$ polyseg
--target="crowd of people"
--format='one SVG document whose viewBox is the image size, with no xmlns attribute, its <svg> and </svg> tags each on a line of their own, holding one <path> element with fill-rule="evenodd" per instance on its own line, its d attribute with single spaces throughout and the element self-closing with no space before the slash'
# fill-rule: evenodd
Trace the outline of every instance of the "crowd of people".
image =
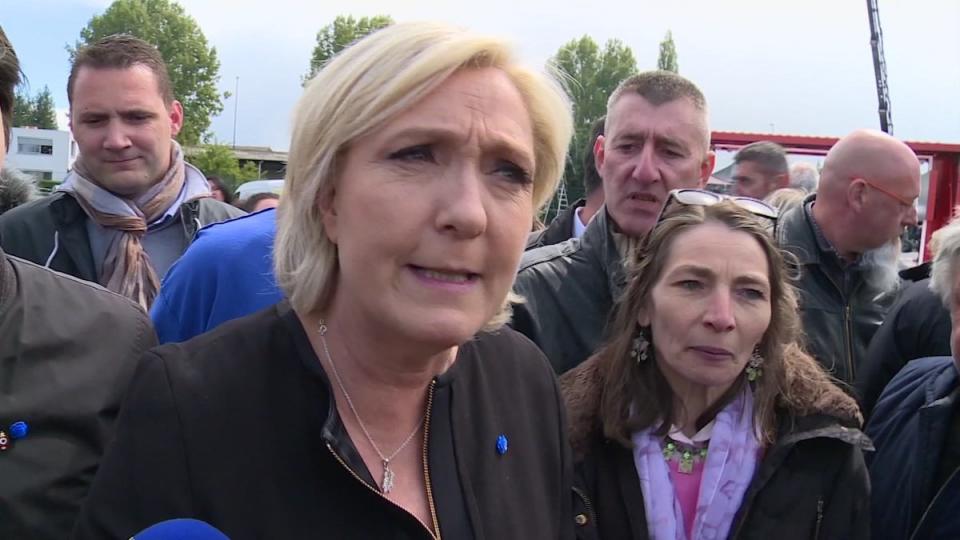
<svg viewBox="0 0 960 540">
<path fill-rule="evenodd" d="M 505 41 L 436 23 L 401 23 L 376 32 L 341 51 L 306 86 L 296 106 L 283 193 L 233 207 L 228 185 L 190 166 L 175 140 L 184 116 L 157 49 L 135 37 L 113 35 L 76 51 L 68 82 L 70 126 L 79 148 L 78 161 L 54 193 L 1 213 L 0 225 L 0 538 L 129 538 L 148 526 L 179 518 L 201 519 L 233 538 L 288 538 L 875 539 L 960 538 L 960 363 L 960 333 L 952 324 L 960 310 L 960 220 L 934 233 L 932 262 L 899 273 L 900 233 L 917 221 L 921 163 L 909 146 L 881 132 L 861 128 L 838 140 L 821 164 L 789 163 L 785 149 L 767 140 L 745 146 L 735 155 L 730 194 L 705 189 L 714 171 L 707 98 L 694 82 L 674 73 L 653 70 L 629 76 L 607 98 L 606 116 L 594 124 L 582 168 L 586 193 L 544 228 L 532 229 L 560 183 L 574 127 L 570 101 L 557 77 L 525 66 Z M 12 45 L 0 28 L 0 165 L 4 158 L 20 66 Z"/>
</svg>

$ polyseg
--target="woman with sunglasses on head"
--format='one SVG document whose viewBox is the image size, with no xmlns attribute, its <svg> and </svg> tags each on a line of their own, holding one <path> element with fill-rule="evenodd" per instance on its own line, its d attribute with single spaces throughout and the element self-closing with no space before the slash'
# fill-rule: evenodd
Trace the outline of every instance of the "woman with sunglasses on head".
<svg viewBox="0 0 960 540">
<path fill-rule="evenodd" d="M 672 191 L 658 223 L 641 244 L 630 267 L 627 287 L 617 306 L 605 345 L 589 360 L 561 378 L 577 465 L 577 486 L 574 499 L 575 520 L 581 538 L 721 539 L 868 538 L 869 484 L 861 450 L 870 444 L 860 430 L 861 417 L 856 405 L 797 344 L 799 326 L 796 301 L 783 256 L 770 237 L 777 210 L 755 199 L 725 197 L 696 190 Z"/>
</svg>

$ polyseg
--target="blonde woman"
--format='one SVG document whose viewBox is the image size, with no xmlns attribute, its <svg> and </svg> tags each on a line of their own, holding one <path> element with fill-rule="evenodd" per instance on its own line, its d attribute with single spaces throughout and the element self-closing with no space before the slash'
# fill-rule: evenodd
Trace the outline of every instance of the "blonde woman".
<svg viewBox="0 0 960 540">
<path fill-rule="evenodd" d="M 279 208 L 274 271 L 287 300 L 267 310 L 227 324 L 186 343 L 158 349 L 141 363 L 122 413 L 116 442 L 102 467 L 78 527 L 78 538 L 126 537 L 152 523 L 173 517 L 193 517 L 209 522 L 234 538 L 556 538 L 568 535 L 571 475 L 558 390 L 543 355 L 529 342 L 502 325 L 508 312 L 508 293 L 536 211 L 551 196 L 561 174 L 572 127 L 568 100 L 554 81 L 518 65 L 503 41 L 436 24 L 398 24 L 366 37 L 331 61 L 308 85 L 296 110 L 284 196 Z"/>
</svg>

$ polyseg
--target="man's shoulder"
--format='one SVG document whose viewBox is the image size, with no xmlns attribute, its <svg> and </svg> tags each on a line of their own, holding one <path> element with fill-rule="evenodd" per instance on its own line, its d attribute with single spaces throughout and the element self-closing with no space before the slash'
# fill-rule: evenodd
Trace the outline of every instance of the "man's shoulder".
<svg viewBox="0 0 960 540">
<path fill-rule="evenodd" d="M 210 224 L 199 231 L 195 244 L 205 246 L 224 242 L 245 241 L 249 243 L 259 243 L 268 238 L 271 244 L 276 232 L 276 212 L 273 208 L 252 214 L 244 214 L 228 220 Z"/>
<path fill-rule="evenodd" d="M 243 268 L 254 267 L 259 268 L 264 265 L 258 263 L 261 259 L 270 260 L 276 229 L 274 211 L 245 215 L 229 220 L 211 224 L 200 230 L 195 240 L 187 249 L 171 270 L 171 275 L 180 273 L 172 270 L 186 265 L 192 267 L 195 272 L 197 267 L 209 269 L 218 268 Z M 248 264 L 243 261 L 253 262 Z"/>
<path fill-rule="evenodd" d="M 878 420 L 895 416 L 899 413 L 913 411 L 948 394 L 957 386 L 958 378 L 953 358 L 946 356 L 911 360 L 887 385 L 879 399 L 872 415 L 873 418 Z"/>
<path fill-rule="evenodd" d="M 217 200 L 209 197 L 197 199 L 198 216 L 202 224 L 206 225 L 209 223 L 222 221 L 246 215 L 246 212 L 229 204 Z"/>
<path fill-rule="evenodd" d="M 57 201 L 68 195 L 62 192 L 55 192 L 53 194 L 37 199 L 16 207 L 0 215 L 0 229 L 15 224 L 28 227 L 37 223 L 37 219 L 49 214 L 51 211 L 50 207 Z"/>
<path fill-rule="evenodd" d="M 807 212 L 803 205 L 799 205 L 784 213 L 779 217 L 776 228 L 781 241 L 785 239 L 793 241 L 803 240 L 810 235 Z"/>
<path fill-rule="evenodd" d="M 132 301 L 95 283 L 77 278 L 73 276 L 52 270 L 24 259 L 7 254 L 7 259 L 11 263 L 18 278 L 20 288 L 42 293 L 44 298 L 48 298 L 51 302 L 37 302 L 49 308 L 62 311 L 68 302 L 78 309 L 65 309 L 72 317 L 83 312 L 89 312 L 95 305 L 97 310 L 114 314 L 115 321 L 125 324 L 130 321 L 150 321 L 145 312 Z M 39 298 L 34 292 L 31 297 Z"/>
<path fill-rule="evenodd" d="M 582 244 L 580 239 L 572 238 L 563 242 L 555 244 L 547 245 L 535 248 L 525 252 L 522 257 L 518 272 L 520 274 L 527 272 L 535 272 L 545 266 L 559 267 L 565 265 L 570 264 L 575 255 L 581 250 Z"/>
</svg>

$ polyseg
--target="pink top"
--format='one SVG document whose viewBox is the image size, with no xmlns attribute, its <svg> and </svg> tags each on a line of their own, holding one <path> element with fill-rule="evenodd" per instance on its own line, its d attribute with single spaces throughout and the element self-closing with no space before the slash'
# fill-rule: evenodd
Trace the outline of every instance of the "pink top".
<svg viewBox="0 0 960 540">
<path fill-rule="evenodd" d="M 702 475 L 704 468 L 705 460 L 696 460 L 693 465 L 693 470 L 689 473 L 683 473 L 679 471 L 679 460 L 674 459 L 667 462 L 677 499 L 681 508 L 686 534 L 686 538 L 691 538 L 692 530 L 696 514 Z"/>
</svg>

